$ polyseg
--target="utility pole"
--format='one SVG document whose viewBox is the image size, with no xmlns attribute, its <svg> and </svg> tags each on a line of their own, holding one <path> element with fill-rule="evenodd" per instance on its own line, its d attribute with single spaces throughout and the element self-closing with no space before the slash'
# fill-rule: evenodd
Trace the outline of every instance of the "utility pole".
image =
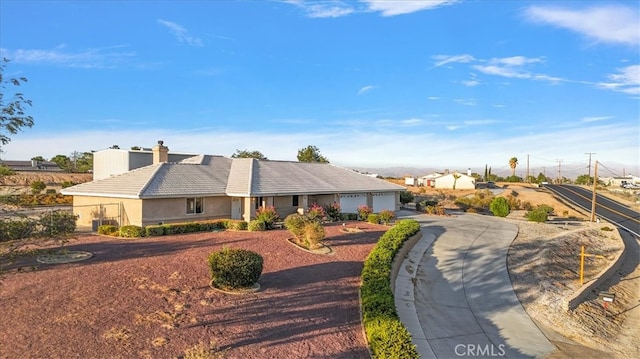
<svg viewBox="0 0 640 359">
<path fill-rule="evenodd" d="M 584 154 L 590 155 L 589 156 L 588 174 L 588 179 L 590 182 L 591 176 L 591 161 L 592 155 L 597 154 L 595 153 L 588 152 Z M 597 181 L 594 176 L 594 182 L 598 182 Z M 589 182 L 588 184 L 590 184 Z"/>
<path fill-rule="evenodd" d="M 562 184 L 561 169 L 561 164 L 562 160 L 557 159 L 556 161 L 558 162 L 558 177 L 557 182 L 558 184 Z"/>
<path fill-rule="evenodd" d="M 530 183 L 529 174 L 529 154 L 527 154 L 527 162 L 526 179 L 526 183 Z"/>
<path fill-rule="evenodd" d="M 595 223 L 596 219 L 596 195 L 597 179 L 598 161 L 595 162 L 594 175 L 594 179 L 593 190 L 592 199 L 591 216 L 590 221 Z"/>
</svg>

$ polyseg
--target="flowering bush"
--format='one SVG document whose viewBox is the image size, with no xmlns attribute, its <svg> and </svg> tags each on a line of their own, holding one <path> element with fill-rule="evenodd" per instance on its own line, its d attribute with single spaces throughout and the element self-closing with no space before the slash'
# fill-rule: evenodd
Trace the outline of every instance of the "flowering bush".
<svg viewBox="0 0 640 359">
<path fill-rule="evenodd" d="M 256 221 L 264 223 L 264 229 L 272 229 L 275 222 L 279 220 L 279 216 L 276 211 L 274 206 L 267 206 L 265 207 L 259 207 L 256 212 Z"/>
<path fill-rule="evenodd" d="M 369 215 L 373 213 L 373 209 L 366 205 L 362 205 L 357 208 L 358 214 L 361 220 L 365 221 L 367 220 Z"/>
<path fill-rule="evenodd" d="M 323 207 L 316 203 L 315 203 L 308 209 L 308 213 L 307 215 L 309 219 L 314 220 L 319 222 L 323 221 L 326 217 L 325 209 Z"/>
<path fill-rule="evenodd" d="M 338 221 L 342 219 L 341 208 L 339 203 L 334 201 L 332 204 L 323 206 L 326 216 L 330 221 Z"/>
<path fill-rule="evenodd" d="M 382 223 L 386 225 L 387 225 L 396 218 L 396 216 L 394 212 L 390 210 L 384 210 L 379 213 L 379 218 Z"/>
</svg>

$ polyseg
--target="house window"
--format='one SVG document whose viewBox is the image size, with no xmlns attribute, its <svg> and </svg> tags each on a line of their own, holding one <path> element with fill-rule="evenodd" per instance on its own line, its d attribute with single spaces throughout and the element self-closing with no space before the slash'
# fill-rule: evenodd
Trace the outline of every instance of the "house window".
<svg viewBox="0 0 640 359">
<path fill-rule="evenodd" d="M 298 195 L 294 195 L 292 200 L 292 206 L 296 207 L 299 206 L 299 197 Z"/>
<path fill-rule="evenodd" d="M 187 198 L 186 201 L 186 213 L 189 214 L 199 214 L 204 213 L 204 198 L 200 197 L 196 197 L 194 198 Z"/>
<path fill-rule="evenodd" d="M 255 202 L 255 207 L 256 211 L 260 206 L 261 208 L 264 199 L 262 198 L 264 197 L 258 197 L 256 203 Z"/>
</svg>

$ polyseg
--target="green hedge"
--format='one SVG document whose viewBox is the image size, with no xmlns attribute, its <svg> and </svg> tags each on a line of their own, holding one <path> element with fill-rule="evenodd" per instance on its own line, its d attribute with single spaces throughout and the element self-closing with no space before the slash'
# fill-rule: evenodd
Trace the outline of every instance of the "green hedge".
<svg viewBox="0 0 640 359">
<path fill-rule="evenodd" d="M 362 303 L 363 323 L 369 344 L 374 358 L 418 358 L 419 354 L 411 341 L 411 335 L 400 321 L 395 307 L 394 298 L 391 286 L 391 269 L 393 260 L 405 241 L 420 231 L 420 224 L 415 220 L 400 220 L 380 238 L 376 246 L 370 253 L 365 261 L 361 277 L 362 283 L 360 290 Z"/>
<path fill-rule="evenodd" d="M 249 250 L 241 249 L 224 248 L 210 254 L 208 258 L 212 282 L 216 286 L 220 288 L 244 288 L 249 287 L 258 281 L 261 275 L 263 268 L 263 259 L 261 255 L 255 252 Z"/>
</svg>

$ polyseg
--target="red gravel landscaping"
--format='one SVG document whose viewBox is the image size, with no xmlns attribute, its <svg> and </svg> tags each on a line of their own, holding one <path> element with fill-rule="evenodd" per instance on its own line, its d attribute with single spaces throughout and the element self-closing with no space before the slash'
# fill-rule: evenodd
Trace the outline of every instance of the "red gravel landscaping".
<svg viewBox="0 0 640 359">
<path fill-rule="evenodd" d="M 363 233 L 342 233 L 342 224 L 326 225 L 327 238 L 324 242 L 334 250 L 332 255 L 312 254 L 299 249 L 286 240 L 291 236 L 285 229 L 260 232 L 232 231 L 199 233 L 128 240 L 87 234 L 65 245 L 68 250 L 88 251 L 95 255 L 83 262 L 53 265 L 37 263 L 33 257 L 20 260 L 20 268 L 13 268 L 0 283 L 0 358 L 130 358 L 134 357 L 174 358 L 185 354 L 185 349 L 213 344 L 227 358 L 368 358 L 369 354 L 360 323 L 358 292 L 363 261 L 387 227 L 351 221 L 349 227 L 359 226 Z M 264 259 L 264 270 L 259 282 L 261 291 L 241 295 L 225 294 L 210 288 L 207 255 L 223 246 L 248 249 L 260 253 Z"/>
</svg>

